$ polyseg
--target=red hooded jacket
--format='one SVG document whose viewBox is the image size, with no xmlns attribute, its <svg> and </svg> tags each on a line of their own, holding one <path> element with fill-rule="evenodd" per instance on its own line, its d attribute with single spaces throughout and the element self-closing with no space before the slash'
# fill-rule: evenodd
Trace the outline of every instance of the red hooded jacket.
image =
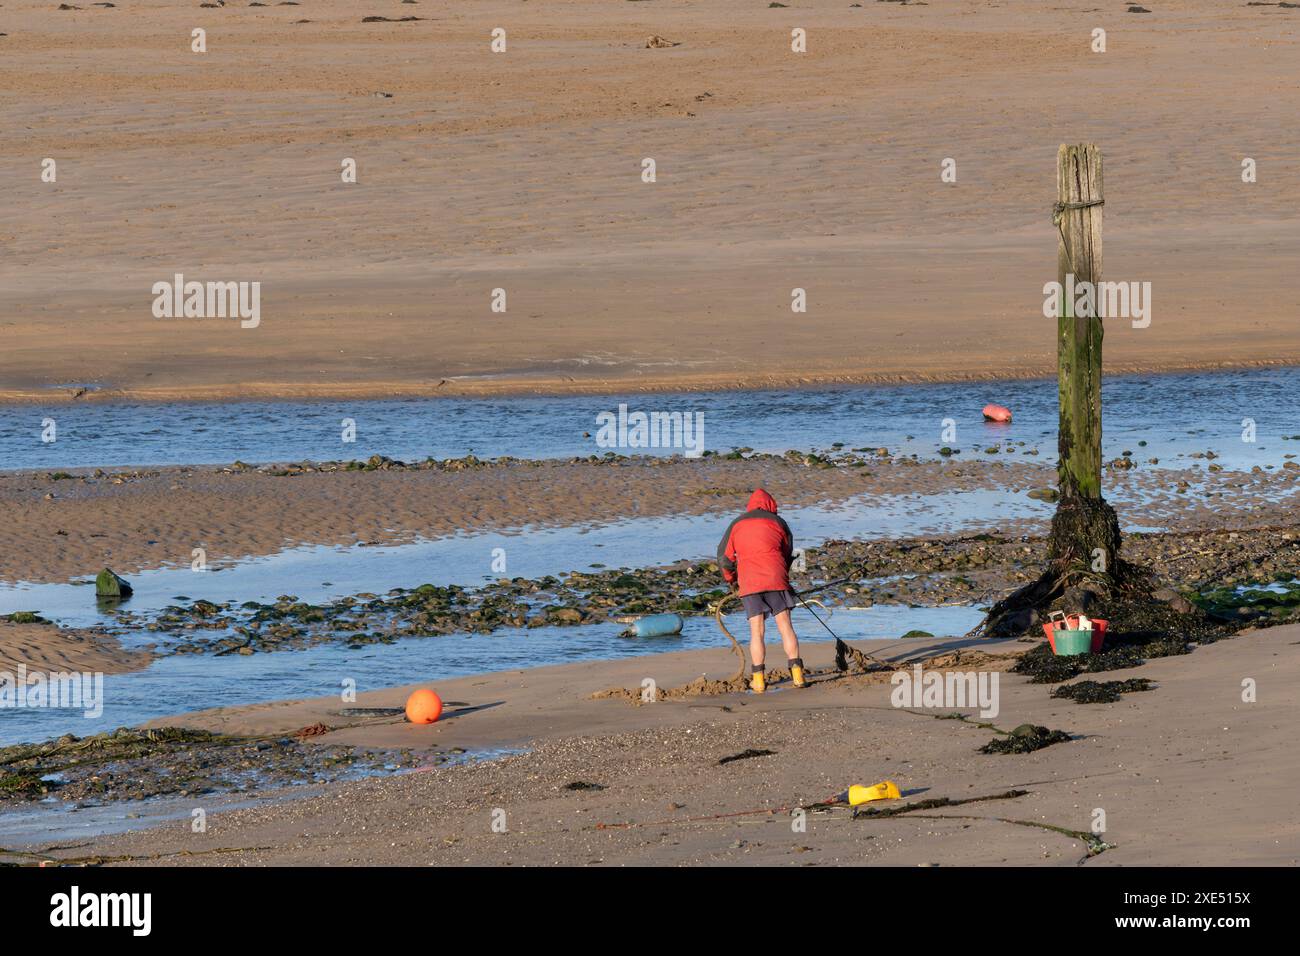
<svg viewBox="0 0 1300 956">
<path fill-rule="evenodd" d="M 718 546 L 718 564 L 727 583 L 739 581 L 739 594 L 744 595 L 773 590 L 786 590 L 789 586 L 788 570 L 793 560 L 793 540 L 791 531 L 785 521 L 777 515 L 778 503 L 764 490 L 760 488 L 755 490 L 749 499 L 746 512 L 731 523 Z"/>
</svg>

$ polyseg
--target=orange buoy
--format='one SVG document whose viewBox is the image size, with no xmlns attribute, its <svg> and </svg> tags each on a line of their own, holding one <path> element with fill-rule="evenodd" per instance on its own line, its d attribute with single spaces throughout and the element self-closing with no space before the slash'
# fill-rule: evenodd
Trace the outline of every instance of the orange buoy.
<svg viewBox="0 0 1300 956">
<path fill-rule="evenodd" d="M 1003 406 L 990 403 L 984 407 L 982 413 L 985 420 L 1000 423 L 1009 423 L 1012 419 L 1012 412 L 1007 408 Z"/>
<path fill-rule="evenodd" d="M 414 724 L 430 724 L 436 722 L 441 715 L 443 704 L 441 698 L 433 690 L 421 688 L 415 691 L 409 696 L 405 706 L 405 713 L 408 720 Z"/>
</svg>

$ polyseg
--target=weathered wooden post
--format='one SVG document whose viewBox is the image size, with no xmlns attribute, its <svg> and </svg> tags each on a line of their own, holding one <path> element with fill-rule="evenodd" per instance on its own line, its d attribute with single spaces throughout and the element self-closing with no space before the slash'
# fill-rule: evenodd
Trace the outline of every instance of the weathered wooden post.
<svg viewBox="0 0 1300 956">
<path fill-rule="evenodd" d="M 1058 199 L 1052 214 L 1058 229 L 1058 279 L 1063 293 L 1058 321 L 1059 456 L 1058 469 L 1059 504 L 1052 528 L 1050 558 L 1053 568 L 1060 577 L 1092 579 L 1097 584 L 1106 585 L 1117 566 L 1119 535 L 1117 517 L 1101 495 L 1102 446 L 1101 395 L 1103 326 L 1098 293 L 1102 272 L 1103 177 L 1101 151 L 1093 144 L 1063 145 L 1058 150 Z M 1085 282 L 1093 294 L 1080 294 Z M 1075 299 L 1083 300 L 1085 308 L 1077 309 Z"/>
<path fill-rule="evenodd" d="M 1058 227 L 1058 282 L 1062 290 L 1058 328 L 1059 440 L 1059 488 L 1062 496 L 1077 494 L 1092 497 L 1100 496 L 1101 450 L 1101 419 L 1100 390 L 1103 329 L 1101 320 L 1087 315 L 1074 316 L 1073 290 L 1082 282 L 1099 283 L 1102 271 L 1102 169 L 1100 152 L 1093 145 L 1061 146 L 1058 152 L 1058 200 L 1053 211 L 1053 221 Z"/>
<path fill-rule="evenodd" d="M 1039 612 L 1073 586 L 1086 585 L 1093 598 L 1107 598 L 1126 568 L 1119 559 L 1120 535 L 1116 513 L 1102 498 L 1101 395 L 1103 327 L 1097 290 L 1102 270 L 1103 176 L 1100 150 L 1093 144 L 1062 145 L 1058 152 L 1058 198 L 1051 215 L 1058 234 L 1058 281 L 1061 288 L 1057 326 L 1059 415 L 1058 507 L 1052 521 L 1047 567 L 1039 578 L 993 606 L 982 626 L 986 634 L 1017 633 L 1033 625 Z M 1091 284 L 1092 294 L 1086 294 L 1084 283 Z M 1089 597 L 1079 592 L 1079 601 Z"/>
</svg>

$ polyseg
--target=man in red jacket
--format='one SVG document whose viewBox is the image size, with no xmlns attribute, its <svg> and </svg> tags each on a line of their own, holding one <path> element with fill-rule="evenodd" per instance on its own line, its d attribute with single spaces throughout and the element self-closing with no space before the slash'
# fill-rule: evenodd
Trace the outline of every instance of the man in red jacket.
<svg viewBox="0 0 1300 956">
<path fill-rule="evenodd" d="M 765 618 L 770 615 L 775 619 L 790 666 L 792 681 L 797 688 L 806 686 L 798 639 L 792 626 L 790 612 L 796 602 L 789 585 L 789 569 L 793 559 L 793 540 L 788 524 L 777 514 L 778 504 L 765 490 L 758 488 L 749 498 L 746 512 L 732 522 L 718 546 L 718 563 L 725 580 L 738 586 L 751 632 L 750 648 L 753 667 L 751 688 L 756 694 L 765 692 Z"/>
</svg>

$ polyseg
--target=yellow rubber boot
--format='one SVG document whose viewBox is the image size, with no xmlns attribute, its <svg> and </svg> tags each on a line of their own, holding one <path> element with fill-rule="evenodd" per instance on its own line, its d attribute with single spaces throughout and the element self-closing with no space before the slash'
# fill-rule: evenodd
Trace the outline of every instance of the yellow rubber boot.
<svg viewBox="0 0 1300 956">
<path fill-rule="evenodd" d="M 750 686 L 752 691 L 757 694 L 765 693 L 766 687 L 765 673 L 761 671 L 755 671 L 752 676 Z"/>
<path fill-rule="evenodd" d="M 808 686 L 803 667 L 799 665 L 791 665 L 791 677 L 794 688 L 803 688 Z"/>
</svg>

